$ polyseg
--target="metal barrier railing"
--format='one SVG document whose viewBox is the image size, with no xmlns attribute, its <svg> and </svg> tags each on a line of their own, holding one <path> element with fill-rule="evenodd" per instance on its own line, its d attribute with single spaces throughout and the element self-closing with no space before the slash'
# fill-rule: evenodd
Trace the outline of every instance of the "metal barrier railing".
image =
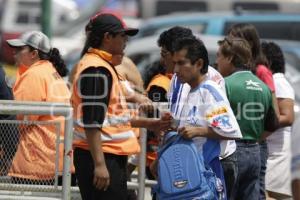
<svg viewBox="0 0 300 200">
<path fill-rule="evenodd" d="M 63 200 L 67 200 L 71 199 L 71 193 L 79 193 L 79 187 L 71 187 L 71 174 L 70 170 L 71 164 L 72 138 L 73 138 L 72 132 L 73 128 L 73 121 L 72 117 L 73 111 L 72 107 L 68 104 L 56 103 L 34 102 L 29 102 L 7 101 L 0 100 L 0 114 L 8 115 L 50 115 L 65 116 L 64 148 L 64 153 L 62 179 L 62 186 L 57 186 L 57 176 L 55 179 L 54 186 L 45 185 L 41 186 L 37 185 L 26 185 L 22 184 L 22 185 L 15 184 L 14 187 L 11 187 L 7 184 L 3 184 L 0 177 L 0 190 L 5 191 L 8 195 L 12 191 L 30 191 L 34 195 L 42 195 L 43 193 L 47 193 L 47 197 L 52 197 L 48 195 L 52 192 L 61 192 L 60 196 Z M 137 182 L 127 182 L 128 189 L 138 189 L 138 200 L 144 200 L 145 196 L 145 187 L 156 185 L 156 181 L 146 180 L 145 170 L 146 166 L 146 149 L 147 133 L 146 129 L 141 129 L 139 141 L 140 141 L 141 151 L 139 155 L 139 161 Z M 156 104 L 156 106 L 165 109 L 167 104 Z M 55 160 L 56 171 L 57 173 L 58 157 L 56 153 L 56 162 Z M 17 124 L 27 124 L 30 122 L 23 122 L 18 121 Z M 57 143 L 61 142 L 60 138 L 56 138 Z M 12 120 L 8 123 L 14 123 Z M 57 197 L 54 194 L 52 198 Z M 56 148 L 59 146 L 57 144 Z"/>
<path fill-rule="evenodd" d="M 63 116 L 65 117 L 64 138 L 63 164 L 62 183 L 61 198 L 65 200 L 69 200 L 71 196 L 70 192 L 71 178 L 71 174 L 70 170 L 71 164 L 71 157 L 70 157 L 72 150 L 72 141 L 73 119 L 72 121 L 73 109 L 69 104 L 57 103 L 33 102 L 4 101 L 2 99 L 0 102 L 0 114 L 5 115 L 46 115 Z M 7 184 L 0 184 L 0 190 L 13 190 L 13 188 L 17 188 L 19 190 L 27 190 L 34 190 L 34 188 L 39 188 L 39 192 L 49 186 L 42 185 L 44 186 L 36 185 L 23 185 L 14 184 L 14 187 L 7 187 Z M 17 123 L 22 123 L 26 128 L 26 123 L 30 126 L 33 122 L 19 122 Z M 51 191 L 52 190 L 58 191 L 58 187 L 51 187 Z M 57 171 L 58 162 L 56 162 L 55 167 L 55 171 Z M 53 181 L 57 184 L 57 179 Z M 20 126 L 17 127 L 20 128 Z"/>
</svg>

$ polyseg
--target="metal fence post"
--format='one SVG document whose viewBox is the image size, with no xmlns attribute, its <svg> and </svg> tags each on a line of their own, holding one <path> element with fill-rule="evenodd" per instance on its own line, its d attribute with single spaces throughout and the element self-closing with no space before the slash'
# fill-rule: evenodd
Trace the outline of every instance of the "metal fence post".
<svg viewBox="0 0 300 200">
<path fill-rule="evenodd" d="M 66 116 L 65 125 L 64 145 L 64 155 L 63 174 L 63 190 L 62 192 L 63 196 L 63 200 L 70 200 L 71 196 L 71 192 L 70 188 L 71 184 L 71 171 L 70 173 L 71 167 L 72 145 L 73 135 L 73 117 L 72 119 L 73 113 L 73 108 L 69 107 L 71 108 L 68 108 L 68 115 Z"/>
<path fill-rule="evenodd" d="M 140 139 L 140 143 L 141 149 L 139 159 L 138 177 L 138 184 L 139 182 L 138 189 L 138 200 L 144 200 L 145 190 L 145 177 L 146 159 L 146 146 L 147 134 L 147 130 L 143 128 L 141 130 Z"/>
</svg>

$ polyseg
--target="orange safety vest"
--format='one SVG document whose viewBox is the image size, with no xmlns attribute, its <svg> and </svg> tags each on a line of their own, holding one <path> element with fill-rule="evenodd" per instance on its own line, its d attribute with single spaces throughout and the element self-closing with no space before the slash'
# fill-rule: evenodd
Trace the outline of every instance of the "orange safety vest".
<svg viewBox="0 0 300 200">
<path fill-rule="evenodd" d="M 147 87 L 146 91 L 149 92 L 152 86 L 157 86 L 162 88 L 167 92 L 168 92 L 170 85 L 171 81 L 169 77 L 165 75 L 160 74 L 156 74 L 151 80 Z M 158 146 L 159 142 L 157 138 L 149 138 L 147 142 L 147 156 L 146 154 L 147 162 L 147 166 L 149 166 L 157 157 L 157 151 L 154 149 L 158 149 Z"/>
<path fill-rule="evenodd" d="M 63 140 L 64 132 L 64 122 L 65 118 L 61 116 L 46 115 L 31 115 L 26 116 L 29 121 L 35 121 L 44 123 L 46 124 L 19 125 L 19 131 L 20 137 L 17 151 L 15 155 L 9 172 L 9 176 L 29 179 L 42 180 L 47 180 L 54 179 L 55 169 L 57 130 L 57 126 L 53 125 L 56 121 L 60 126 L 60 136 Z M 70 93 L 65 82 L 64 81 L 57 72 L 52 63 L 46 60 L 40 60 L 28 68 L 24 73 L 20 74 L 14 86 L 13 91 L 15 99 L 19 101 L 36 101 L 51 102 L 70 103 Z M 59 171 L 62 172 L 63 166 L 63 144 L 60 144 L 59 149 Z M 24 119 L 24 116 L 18 116 L 19 121 L 20 120 Z M 71 170 L 74 171 L 74 166 Z"/>
<path fill-rule="evenodd" d="M 90 48 L 86 54 L 82 58 L 77 66 L 77 68 L 72 87 L 72 95 L 71 100 L 74 111 L 74 139 L 73 146 L 84 149 L 89 150 L 88 144 L 86 140 L 86 136 L 83 128 L 82 117 L 82 101 L 80 96 L 80 92 L 78 87 L 80 75 L 84 70 L 91 66 L 98 67 L 103 67 L 109 70 L 112 76 L 112 88 L 110 94 L 110 98 L 105 118 L 101 130 L 100 128 L 101 134 L 102 146 L 99 146 L 103 152 L 119 155 L 129 155 L 138 153 L 140 150 L 139 144 L 136 136 L 130 124 L 131 117 L 124 96 L 122 87 L 120 81 L 116 72 L 110 64 L 105 60 L 111 60 L 111 55 L 106 52 L 92 48 Z"/>
</svg>

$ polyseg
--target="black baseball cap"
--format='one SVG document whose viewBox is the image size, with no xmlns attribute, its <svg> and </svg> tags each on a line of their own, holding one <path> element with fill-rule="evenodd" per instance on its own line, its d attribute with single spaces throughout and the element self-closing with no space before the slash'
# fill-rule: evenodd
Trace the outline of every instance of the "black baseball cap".
<svg viewBox="0 0 300 200">
<path fill-rule="evenodd" d="M 133 36 L 137 34 L 139 30 L 135 28 L 128 28 L 123 20 L 119 17 L 118 16 L 111 13 L 99 13 L 95 15 L 90 19 L 90 21 L 88 27 L 85 27 L 89 30 L 87 31 L 98 32 L 96 31 L 106 32 L 116 32 L 114 33 L 124 32 L 129 36 Z"/>
</svg>

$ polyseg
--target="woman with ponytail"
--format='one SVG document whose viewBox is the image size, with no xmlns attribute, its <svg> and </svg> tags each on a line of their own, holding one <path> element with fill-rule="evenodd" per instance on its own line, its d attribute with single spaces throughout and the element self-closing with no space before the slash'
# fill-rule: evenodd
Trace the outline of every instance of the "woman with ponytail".
<svg viewBox="0 0 300 200">
<path fill-rule="evenodd" d="M 70 99 L 70 93 L 67 86 L 62 77 L 67 74 L 67 69 L 57 48 L 52 48 L 48 37 L 42 33 L 37 31 L 32 31 L 23 34 L 19 39 L 6 40 L 10 47 L 14 48 L 16 65 L 19 67 L 17 79 L 13 88 L 13 93 L 16 101 L 29 101 L 61 103 L 69 103 Z M 9 173 L 14 183 L 23 184 L 53 184 L 55 176 L 55 163 L 56 151 L 60 154 L 59 170 L 62 170 L 63 145 L 56 149 L 57 131 L 57 126 L 53 122 L 60 122 L 60 137 L 64 136 L 64 117 L 60 116 L 47 115 L 27 115 L 25 121 L 35 121 L 34 123 L 24 126 L 20 126 L 20 139 L 17 151 L 12 163 Z M 19 121 L 25 118 L 23 116 L 18 116 Z"/>
</svg>

